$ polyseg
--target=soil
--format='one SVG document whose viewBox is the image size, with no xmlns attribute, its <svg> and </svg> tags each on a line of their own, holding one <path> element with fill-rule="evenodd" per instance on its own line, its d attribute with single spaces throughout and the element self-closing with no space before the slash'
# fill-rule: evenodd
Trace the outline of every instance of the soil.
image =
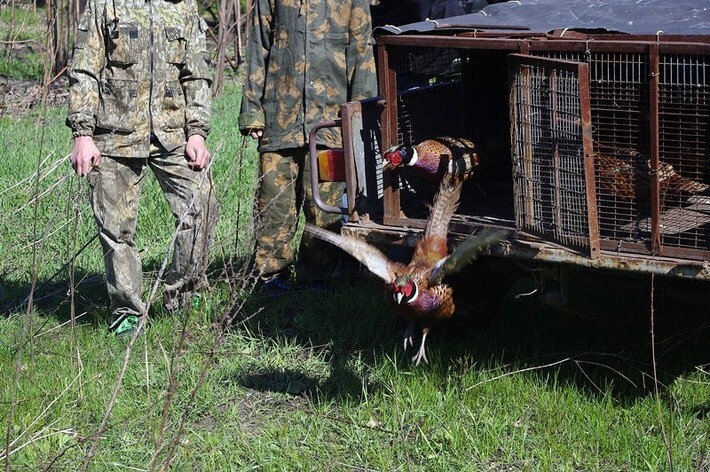
<svg viewBox="0 0 710 472">
<path fill-rule="evenodd" d="M 42 84 L 35 81 L 12 79 L 0 76 L 0 117 L 16 117 L 23 116 L 31 110 L 42 105 L 45 89 Z M 54 106 L 65 107 L 68 99 L 68 79 L 63 76 L 56 79 L 46 87 L 46 106 Z"/>
</svg>

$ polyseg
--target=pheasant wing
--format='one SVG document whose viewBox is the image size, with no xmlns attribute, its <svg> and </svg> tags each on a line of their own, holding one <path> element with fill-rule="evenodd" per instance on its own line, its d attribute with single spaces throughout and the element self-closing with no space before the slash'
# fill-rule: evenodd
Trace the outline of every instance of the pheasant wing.
<svg viewBox="0 0 710 472">
<path fill-rule="evenodd" d="M 509 234 L 509 230 L 486 228 L 481 231 L 469 237 L 459 245 L 455 249 L 450 255 L 439 260 L 429 276 L 429 285 L 439 285 L 445 276 L 459 272 L 466 266 L 475 260 L 482 251 L 489 246 L 498 242 L 503 239 Z"/>
<path fill-rule="evenodd" d="M 330 243 L 345 251 L 367 267 L 369 271 L 389 284 L 394 278 L 390 270 L 391 262 L 384 253 L 373 246 L 362 240 L 354 237 L 342 235 L 328 231 L 314 225 L 307 223 L 305 227 L 305 232 L 313 236 Z"/>
</svg>

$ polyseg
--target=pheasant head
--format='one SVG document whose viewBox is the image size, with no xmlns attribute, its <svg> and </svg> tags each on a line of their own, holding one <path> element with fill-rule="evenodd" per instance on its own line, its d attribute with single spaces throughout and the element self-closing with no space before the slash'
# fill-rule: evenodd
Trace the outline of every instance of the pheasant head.
<svg viewBox="0 0 710 472">
<path fill-rule="evenodd" d="M 417 299 L 419 292 L 416 282 L 412 279 L 411 275 L 406 275 L 402 276 L 399 276 L 390 284 L 389 289 L 394 302 L 399 305 L 404 304 L 409 304 L 413 302 Z"/>
<path fill-rule="evenodd" d="M 384 164 L 389 163 L 394 168 L 395 168 L 401 165 L 414 165 L 417 160 L 417 151 L 410 147 L 406 147 L 402 145 L 396 145 L 387 149 L 384 154 Z"/>
</svg>

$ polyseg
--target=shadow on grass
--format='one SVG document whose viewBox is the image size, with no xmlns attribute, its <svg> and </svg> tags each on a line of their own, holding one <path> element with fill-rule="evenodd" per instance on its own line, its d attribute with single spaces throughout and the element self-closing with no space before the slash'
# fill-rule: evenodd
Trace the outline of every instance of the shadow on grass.
<svg viewBox="0 0 710 472">
<path fill-rule="evenodd" d="M 453 318 L 435 327 L 427 340 L 427 351 L 431 364 L 416 367 L 408 361 L 413 352 L 402 353 L 401 341 L 404 324 L 389 312 L 384 302 L 382 285 L 378 281 L 355 279 L 333 283 L 326 288 L 304 289 L 273 298 L 252 297 L 248 309 L 263 308 L 261 315 L 247 326 L 261 336 L 277 339 L 290 338 L 301 346 L 327 346 L 331 374 L 326 378 L 308 373 L 308 369 L 248 369 L 236 380 L 246 388 L 331 399 L 361 400 L 379 386 L 375 381 L 362 385 L 369 369 L 386 359 L 393 360 L 398 370 L 426 371 L 426 375 L 446 376 L 478 371 L 492 371 L 501 376 L 524 375 L 546 383 L 572 385 L 590 397 L 601 398 L 609 395 L 626 405 L 650 394 L 654 389 L 649 306 L 641 306 L 624 318 L 606 319 L 583 317 L 544 305 L 536 295 L 515 297 L 520 294 L 530 292 L 535 285 L 531 279 L 520 279 L 507 290 L 495 311 L 491 300 L 487 300 L 482 309 L 471 310 L 471 316 Z M 703 305 L 668 295 L 658 288 L 654 314 L 656 368 L 661 385 L 669 385 L 677 377 L 694 372 L 698 366 L 710 362 L 710 320 Z M 358 357 L 365 367 L 357 372 L 353 367 L 353 357 Z M 686 284 L 685 288 L 697 293 L 704 285 Z M 594 301 L 603 307 L 614 302 L 600 298 Z M 698 416 L 707 415 L 707 405 L 700 405 Z"/>
<path fill-rule="evenodd" d="M 708 302 L 696 298 L 707 300 L 707 284 L 684 281 L 656 279 L 654 309 L 646 302 L 650 292 L 641 290 L 632 283 L 630 289 L 622 283 L 614 288 L 613 293 L 593 292 L 587 294 L 597 306 L 597 315 L 549 307 L 536 294 L 516 298 L 516 295 L 531 293 L 536 286 L 532 280 L 522 280 L 511 287 L 496 316 L 490 324 L 482 324 L 473 319 L 459 319 L 442 326 L 436 336 L 445 339 L 446 356 L 453 360 L 467 358 L 503 375 L 516 372 L 550 383 L 575 385 L 577 389 L 593 397 L 603 397 L 609 394 L 622 403 L 632 403 L 654 391 L 654 354 L 657 375 L 661 386 L 669 385 L 678 377 L 695 372 L 698 366 L 710 363 L 710 318 L 707 313 Z M 652 348 L 651 327 L 655 338 L 655 352 Z"/>
<path fill-rule="evenodd" d="M 535 289 L 535 283 L 516 272 L 499 284 L 487 274 L 472 271 L 464 276 L 466 287 L 458 292 L 466 295 L 459 306 L 473 307 L 467 317 L 456 317 L 435 327 L 427 341 L 427 351 L 431 364 L 415 368 L 409 359 L 413 352 L 403 353 L 401 341 L 405 324 L 391 313 L 385 304 L 382 284 L 377 280 L 356 278 L 341 280 L 319 287 L 305 286 L 275 298 L 253 293 L 242 311 L 246 314 L 260 313 L 245 325 L 252 333 L 276 340 L 290 339 L 303 350 L 314 349 L 327 360 L 328 374 L 309 367 L 306 355 L 303 366 L 284 368 L 249 366 L 233 380 L 247 388 L 327 399 L 361 401 L 368 394 L 381 387 L 370 373 L 384 362 L 392 362 L 398 370 L 445 377 L 454 374 L 490 370 L 500 375 L 526 375 L 546 382 L 572 384 L 590 396 L 601 397 L 610 394 L 619 400 L 632 402 L 653 390 L 653 369 L 650 330 L 650 311 L 648 306 L 625 303 L 622 308 L 633 312 L 622 318 L 585 318 L 543 305 L 537 294 L 518 297 Z M 710 319 L 707 314 L 707 284 L 674 280 L 660 281 L 655 303 L 655 353 L 660 383 L 666 385 L 710 362 Z M 108 303 L 102 274 L 77 272 L 74 314 L 84 314 L 81 323 L 105 322 L 108 316 Z M 67 280 L 58 278 L 37 283 L 33 302 L 44 314 L 65 322 L 72 315 Z M 0 308 L 6 316 L 25 311 L 30 285 L 12 282 L 0 277 Z M 212 279 L 243 276 L 244 260 L 215 261 L 210 268 Z M 593 301 L 613 313 L 616 301 L 602 298 Z M 698 417 L 707 417 L 709 405 L 697 405 Z M 147 261 L 146 274 L 157 271 L 159 264 Z M 620 285 L 617 290 L 624 296 L 633 297 Z"/>
<path fill-rule="evenodd" d="M 268 360 L 266 368 L 261 363 L 248 366 L 235 379 L 241 386 L 258 390 L 332 399 L 360 401 L 365 393 L 362 378 L 368 374 L 362 372 L 375 363 L 375 359 L 393 351 L 395 346 L 399 344 L 399 325 L 384 306 L 381 286 L 376 281 L 353 279 L 334 282 L 325 286 L 312 287 L 306 286 L 298 287 L 287 293 L 275 296 L 253 293 L 244 308 L 244 313 L 260 312 L 258 316 L 245 324 L 246 329 L 261 337 L 294 343 L 293 352 L 295 363 L 300 365 L 296 368 L 270 367 Z M 317 366 L 307 358 L 314 354 L 326 360 L 328 373 L 324 375 L 322 362 Z M 359 367 L 353 367 L 353 357 L 360 358 Z M 303 364 L 297 361 L 303 357 Z"/>
<path fill-rule="evenodd" d="M 72 297 L 69 290 L 71 281 L 64 275 L 37 281 L 33 291 L 31 283 L 11 281 L 0 276 L 0 312 L 6 316 L 26 312 L 30 300 L 36 310 L 46 316 L 51 316 L 62 322 L 69 320 L 71 316 L 72 302 Z M 75 289 L 73 295 L 74 310 L 75 316 L 82 315 L 82 323 L 90 323 L 107 314 L 108 297 L 106 291 L 104 278 L 102 274 L 86 272 L 78 269 L 74 275 L 74 283 Z"/>
<path fill-rule="evenodd" d="M 7 316 L 26 312 L 30 298 L 35 309 L 45 316 L 51 316 L 61 323 L 71 318 L 72 300 L 69 288 L 72 284 L 69 278 L 68 269 L 58 271 L 51 277 L 37 281 L 33 291 L 31 283 L 25 281 L 21 282 L 10 280 L 0 274 L 0 314 Z M 106 322 L 109 317 L 109 300 L 104 273 L 90 272 L 77 268 L 73 274 L 74 286 L 73 300 L 75 316 L 82 315 L 82 323 L 97 323 Z M 208 272 L 216 278 L 224 276 L 231 268 L 243 265 L 245 261 L 239 260 L 224 261 L 220 260 L 211 265 Z M 163 263 L 163 259 L 150 259 L 143 262 L 143 280 L 153 280 L 158 273 Z M 155 308 L 163 302 L 159 296 L 151 308 L 151 316 L 162 316 Z M 144 290 L 151 288 L 145 283 Z"/>
</svg>

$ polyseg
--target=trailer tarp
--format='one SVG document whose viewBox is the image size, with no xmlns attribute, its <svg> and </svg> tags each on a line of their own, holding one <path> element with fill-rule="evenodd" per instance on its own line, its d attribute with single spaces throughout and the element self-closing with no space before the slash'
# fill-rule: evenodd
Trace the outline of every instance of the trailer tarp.
<svg viewBox="0 0 710 472">
<path fill-rule="evenodd" d="M 515 0 L 490 5 L 475 13 L 437 20 L 430 20 L 397 27 L 387 26 L 376 28 L 377 34 L 386 32 L 396 34 L 415 32 L 433 32 L 451 29 L 471 29 L 483 31 L 546 33 L 556 30 L 601 31 L 639 35 L 710 35 L 710 0 Z"/>
</svg>

